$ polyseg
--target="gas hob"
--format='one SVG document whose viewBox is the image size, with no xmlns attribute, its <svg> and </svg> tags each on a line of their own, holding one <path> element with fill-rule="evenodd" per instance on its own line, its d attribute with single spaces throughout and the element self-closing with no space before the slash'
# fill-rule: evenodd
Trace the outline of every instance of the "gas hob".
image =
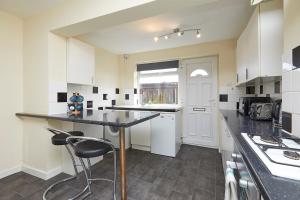
<svg viewBox="0 0 300 200">
<path fill-rule="evenodd" d="M 300 140 L 290 137 L 284 137 L 264 136 L 260 136 L 252 134 L 242 133 L 242 135 L 245 140 L 259 157 L 273 175 L 281 177 L 293 179 L 300 180 Z"/>
</svg>

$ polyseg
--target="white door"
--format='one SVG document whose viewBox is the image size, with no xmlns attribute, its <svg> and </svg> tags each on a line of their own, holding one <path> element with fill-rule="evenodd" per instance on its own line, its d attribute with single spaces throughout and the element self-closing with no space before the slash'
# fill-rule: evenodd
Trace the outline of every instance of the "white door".
<svg viewBox="0 0 300 200">
<path fill-rule="evenodd" d="M 184 106 L 184 121 L 185 119 L 183 142 L 185 143 L 211 147 L 217 147 L 217 136 L 216 132 L 217 122 L 216 106 L 217 88 L 217 57 L 209 57 L 211 58 L 206 58 L 187 60 L 183 61 L 183 65 L 186 71 L 186 80 Z"/>
</svg>

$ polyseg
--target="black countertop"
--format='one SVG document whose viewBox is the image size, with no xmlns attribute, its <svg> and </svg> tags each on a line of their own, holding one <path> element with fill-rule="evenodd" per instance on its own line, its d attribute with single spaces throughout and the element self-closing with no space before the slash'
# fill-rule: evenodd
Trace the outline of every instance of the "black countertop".
<svg viewBox="0 0 300 200">
<path fill-rule="evenodd" d="M 42 118 L 49 119 L 74 122 L 79 123 L 93 124 L 106 126 L 123 127 L 129 127 L 151 119 L 156 117 L 160 115 L 159 113 L 154 113 L 143 111 L 123 111 L 109 110 L 105 111 L 93 110 L 83 110 L 82 114 L 76 115 L 71 115 L 67 113 L 48 115 L 28 113 L 16 113 L 17 116 L 26 117 Z"/>
<path fill-rule="evenodd" d="M 243 138 L 241 134 L 242 132 L 249 133 L 253 133 L 262 135 L 265 134 L 283 134 L 280 129 L 272 128 L 271 122 L 259 121 L 254 121 L 249 118 L 239 114 L 237 111 L 223 110 L 219 110 L 222 114 L 226 121 L 236 145 L 243 157 L 247 165 L 265 200 L 269 199 L 272 200 L 300 200 L 300 181 L 297 181 L 289 179 L 274 176 L 269 172 L 267 168 L 256 154 L 246 142 Z"/>
<path fill-rule="evenodd" d="M 105 107 L 106 109 L 117 110 L 132 110 L 147 111 L 164 112 L 177 112 L 183 109 L 179 106 L 157 106 L 153 105 L 149 106 L 145 105 L 146 106 L 140 105 L 121 105 L 117 106 Z"/>
</svg>

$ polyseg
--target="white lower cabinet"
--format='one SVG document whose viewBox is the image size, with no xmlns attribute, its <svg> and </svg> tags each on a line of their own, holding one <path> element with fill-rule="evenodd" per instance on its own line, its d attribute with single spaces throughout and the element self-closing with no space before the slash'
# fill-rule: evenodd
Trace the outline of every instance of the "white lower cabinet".
<svg viewBox="0 0 300 200">
<path fill-rule="evenodd" d="M 222 162 L 224 171 L 224 175 L 225 174 L 227 166 L 226 165 L 226 161 L 231 160 L 231 156 L 234 151 L 234 142 L 225 120 L 223 116 L 220 113 L 220 148 L 222 155 Z"/>
<path fill-rule="evenodd" d="M 133 149 L 137 149 L 146 151 L 150 151 L 151 125 L 150 120 L 149 120 L 142 123 L 135 125 L 131 127 L 130 128 L 131 140 L 131 144 Z"/>
<path fill-rule="evenodd" d="M 179 150 L 181 142 L 180 125 L 180 112 L 176 112 L 174 113 L 161 113 L 160 116 L 151 120 L 151 153 L 168 156 L 173 157 L 175 157 L 177 153 Z"/>
<path fill-rule="evenodd" d="M 151 120 L 135 125 L 130 128 L 131 138 L 131 144 L 133 149 L 137 149 L 147 151 L 151 151 L 151 153 L 173 157 L 175 157 L 180 148 L 181 143 L 181 122 L 182 124 L 181 115 L 181 111 L 177 112 L 170 112 L 160 113 L 160 116 L 156 117 Z"/>
</svg>

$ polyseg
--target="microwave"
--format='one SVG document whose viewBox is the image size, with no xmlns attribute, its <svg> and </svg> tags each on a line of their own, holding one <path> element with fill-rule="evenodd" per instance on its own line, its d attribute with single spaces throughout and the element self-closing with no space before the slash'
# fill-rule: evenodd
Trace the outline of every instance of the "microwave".
<svg viewBox="0 0 300 200">
<path fill-rule="evenodd" d="M 239 106 L 238 111 L 243 115 L 248 116 L 249 114 L 250 108 L 252 103 L 271 103 L 271 98 L 269 97 L 240 97 L 239 102 Z"/>
</svg>

